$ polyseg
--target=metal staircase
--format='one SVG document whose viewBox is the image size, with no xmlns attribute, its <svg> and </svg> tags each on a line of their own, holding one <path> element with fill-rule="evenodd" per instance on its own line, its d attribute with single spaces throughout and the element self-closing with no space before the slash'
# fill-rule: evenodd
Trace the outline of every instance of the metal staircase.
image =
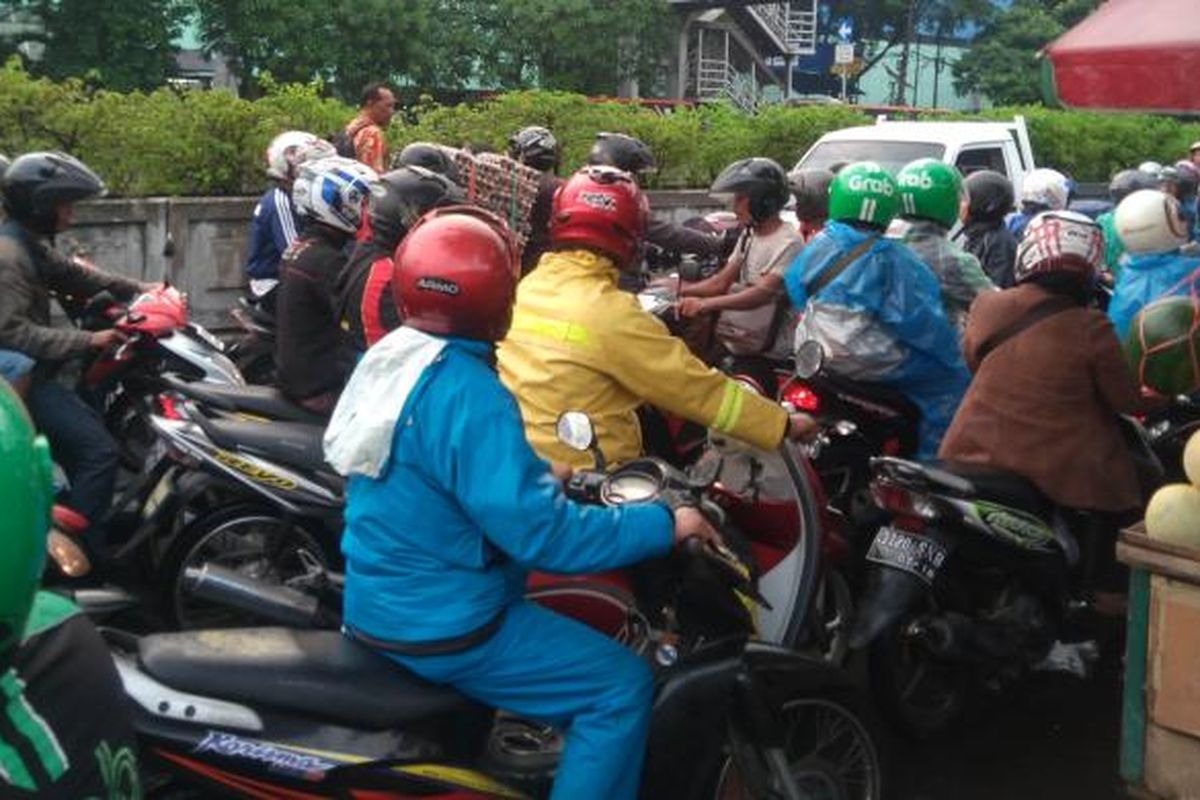
<svg viewBox="0 0 1200 800">
<path fill-rule="evenodd" d="M 787 65 L 784 74 L 790 74 L 790 64 L 795 57 L 815 52 L 817 21 L 817 0 L 765 3 L 743 2 L 712 2 L 708 0 L 668 0 L 685 15 L 681 33 L 679 95 L 683 97 L 704 101 L 726 101 L 744 110 L 753 110 L 760 101 L 763 86 L 777 84 L 787 93 L 776 70 L 780 59 Z"/>
</svg>

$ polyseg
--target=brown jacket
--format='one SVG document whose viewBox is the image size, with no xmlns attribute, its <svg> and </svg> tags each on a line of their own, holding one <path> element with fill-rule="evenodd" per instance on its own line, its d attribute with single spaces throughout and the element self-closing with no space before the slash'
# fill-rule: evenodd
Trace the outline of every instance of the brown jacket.
<svg viewBox="0 0 1200 800">
<path fill-rule="evenodd" d="M 1125 361 L 1112 326 L 1104 314 L 1080 306 L 1043 319 L 996 347 L 980 365 L 977 349 L 993 333 L 1026 313 L 1050 294 L 1045 289 L 1029 284 L 980 295 L 971 307 L 963 344 L 965 358 L 975 377 L 941 445 L 939 456 L 945 460 L 983 464 L 1024 475 L 1057 503 L 1068 508 L 1115 512 L 1137 507 L 1140 497 L 1135 467 L 1115 420 L 1117 414 L 1134 412 L 1139 405 L 1139 388 Z"/>
</svg>

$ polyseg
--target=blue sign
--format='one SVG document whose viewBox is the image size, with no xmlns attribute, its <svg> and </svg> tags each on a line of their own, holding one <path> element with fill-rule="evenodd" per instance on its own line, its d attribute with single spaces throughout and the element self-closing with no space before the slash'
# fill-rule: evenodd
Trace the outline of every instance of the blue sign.
<svg viewBox="0 0 1200 800">
<path fill-rule="evenodd" d="M 843 43 L 848 43 L 852 41 L 853 31 L 852 21 L 848 18 L 844 18 L 839 21 L 837 32 L 840 39 Z"/>
</svg>

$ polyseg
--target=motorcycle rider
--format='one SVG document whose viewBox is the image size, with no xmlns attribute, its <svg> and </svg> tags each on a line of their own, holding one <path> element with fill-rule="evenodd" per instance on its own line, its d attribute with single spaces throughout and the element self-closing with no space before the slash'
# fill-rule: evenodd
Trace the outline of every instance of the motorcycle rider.
<svg viewBox="0 0 1200 800">
<path fill-rule="evenodd" d="M 1048 212 L 1033 219 L 1019 248 L 1014 289 L 981 295 L 971 309 L 963 350 L 975 377 L 941 445 L 940 459 L 981 465 L 1022 475 L 1061 508 L 1090 511 L 1091 536 L 1098 536 L 1100 563 L 1111 566 L 1115 534 L 1125 513 L 1139 508 L 1142 500 L 1136 468 L 1116 415 L 1134 413 L 1141 405 L 1139 386 L 1127 364 L 1115 331 L 1104 313 L 1089 306 L 1103 251 L 1102 232 L 1087 216 L 1072 212 Z"/>
<path fill-rule="evenodd" d="M 1056 170 L 1045 168 L 1037 168 L 1025 175 L 1022 183 L 1020 210 L 1009 215 L 1005 222 L 1006 226 L 1019 241 L 1029 221 L 1038 214 L 1050 210 L 1063 210 L 1067 208 L 1070 194 L 1070 188 L 1067 177 Z"/>
<path fill-rule="evenodd" d="M 310 133 L 292 130 L 278 135 L 270 143 L 266 152 L 267 174 L 273 183 L 256 204 L 251 221 L 248 254 L 244 269 L 249 281 L 251 296 L 268 310 L 272 310 L 274 305 L 273 290 L 277 287 L 279 262 L 283 253 L 297 237 L 302 221 L 292 204 L 291 191 L 297 166 L 301 161 L 336 155 L 333 145 Z"/>
<path fill-rule="evenodd" d="M 1173 165 L 1177 176 L 1176 185 L 1176 196 L 1181 206 L 1181 212 L 1188 224 L 1190 241 L 1197 241 L 1200 237 L 1200 216 L 1197 204 L 1198 200 L 1197 192 L 1200 187 L 1200 168 L 1187 160 L 1182 160 Z"/>
<path fill-rule="evenodd" d="M 828 201 L 829 187 L 835 175 L 832 171 L 820 168 L 794 169 L 788 176 L 789 188 L 795 200 L 795 213 L 798 223 L 798 231 L 804 242 L 808 242 L 823 228 L 828 217 Z"/>
<path fill-rule="evenodd" d="M 652 676 L 642 659 L 613 640 L 522 598 L 527 569 L 571 573 L 613 569 L 666 553 L 675 542 L 695 535 L 715 541 L 718 536 L 694 508 L 648 503 L 613 508 L 580 505 L 565 497 L 557 480 L 526 442 L 517 404 L 498 381 L 492 365 L 492 348 L 508 329 L 519 271 L 518 249 L 501 219 L 481 209 L 460 207 L 433 210 L 416 224 L 396 252 L 393 286 L 404 324 L 365 354 L 344 392 L 325 436 L 329 463 L 348 477 L 346 510 L 344 622 L 347 634 L 428 680 L 451 685 L 483 703 L 566 727 L 566 741 L 551 795 L 554 800 L 631 800 L 636 796 L 650 712 Z M 420 518 L 396 514 L 396 508 L 420 509 Z"/>
<path fill-rule="evenodd" d="M 986 274 L 998 288 L 1010 288 L 1014 282 L 1013 276 L 1017 243 L 1017 238 L 1004 226 L 1004 218 L 1012 209 L 1014 202 L 1013 185 L 1006 175 L 993 171 L 981 170 L 972 173 L 965 178 L 963 185 L 968 197 L 968 205 L 962 228 L 954 239 L 965 251 L 975 256 Z"/>
<path fill-rule="evenodd" d="M 787 175 L 779 164 L 768 158 L 750 158 L 737 161 L 725 168 L 709 189 L 711 194 L 729 197 L 739 223 L 744 227 L 733 254 L 718 273 L 702 281 L 682 284 L 679 290 L 678 312 L 683 318 L 717 312 L 716 337 L 722 351 L 740 361 L 767 391 L 773 389 L 769 376 L 770 364 L 760 364 L 763 359 L 778 361 L 790 357 L 794 331 L 794 322 L 784 296 L 782 273 L 804 244 L 799 234 L 780 217 L 789 195 Z"/>
<path fill-rule="evenodd" d="M 970 378 L 960 354 L 957 335 L 944 314 L 938 277 L 903 244 L 882 235 L 898 211 L 900 189 L 892 175 L 875 162 L 858 162 L 838 171 L 830 188 L 830 220 L 823 231 L 808 243 L 785 273 L 785 286 L 793 306 L 801 312 L 795 341 L 817 340 L 824 347 L 829 371 L 852 379 L 889 384 L 909 397 L 920 410 L 918 457 L 932 457 Z"/>
<path fill-rule="evenodd" d="M 526 126 L 511 136 L 508 142 L 508 153 L 511 158 L 542 173 L 538 182 L 538 192 L 530 213 L 530 236 L 522 253 L 522 275 L 527 274 L 536 264 L 549 245 L 548 234 L 551 208 L 554 194 L 563 182 L 557 175 L 560 159 L 560 150 L 558 142 L 549 129 L 541 126 Z"/>
<path fill-rule="evenodd" d="M 1190 238 L 1176 198 L 1160 191 L 1151 189 L 1137 191 L 1126 197 L 1117 208 L 1114 219 L 1116 231 L 1127 251 L 1127 259 L 1115 286 L 1108 310 L 1109 317 L 1119 337 L 1124 337 L 1133 318 L 1142 307 L 1164 296 L 1194 294 L 1200 287 L 1200 256 L 1186 255 L 1180 251 Z"/>
<path fill-rule="evenodd" d="M 938 277 L 944 310 L 951 325 L 960 333 L 965 327 L 967 310 L 980 293 L 996 289 L 975 257 L 949 240 L 949 232 L 962 215 L 968 202 L 961 176 L 956 168 L 931 157 L 911 162 L 899 171 L 896 180 L 900 188 L 900 218 L 906 222 L 901 239 Z"/>
<path fill-rule="evenodd" d="M 465 202 L 465 195 L 457 185 L 444 176 L 421 167 L 404 166 L 380 176 L 382 193 L 369 198 L 365 217 L 357 235 L 357 242 L 336 283 L 338 317 L 356 352 L 362 352 L 400 324 L 392 298 L 391 283 L 393 267 L 392 257 L 400 241 L 414 222 L 431 209 Z"/>
<path fill-rule="evenodd" d="M 1136 169 L 1120 170 L 1114 175 L 1109 185 L 1109 195 L 1114 205 L 1113 209 L 1098 216 L 1096 221 L 1102 229 L 1105 245 L 1104 266 L 1114 281 L 1119 278 L 1125 255 L 1125 248 L 1117 234 L 1114 220 L 1116 208 L 1126 197 L 1138 190 L 1157 188 L 1157 180 L 1154 176 Z"/>
<path fill-rule="evenodd" d="M 302 163 L 293 187 L 293 203 L 306 220 L 305 232 L 287 249 L 281 262 L 277 306 L 276 359 L 279 389 L 292 400 L 317 414 L 330 411 L 354 361 L 338 321 L 335 282 L 347 260 L 346 247 L 358 229 L 367 198 L 378 190 L 378 177 L 372 169 L 352 159 L 336 156 Z"/>
<path fill-rule="evenodd" d="M 589 165 L 614 167 L 630 174 L 640 181 L 641 176 L 653 172 L 658 166 L 648 145 L 635 137 L 621 133 L 599 132 L 586 160 Z M 665 220 L 651 218 L 646 225 L 644 235 L 645 240 L 666 252 L 695 255 L 699 257 L 723 257 L 727 241 L 722 237 L 714 236 Z"/>
<path fill-rule="evenodd" d="M 93 332 L 51 326 L 50 291 L 62 297 L 86 298 L 107 290 L 120 299 L 127 299 L 153 286 L 100 271 L 76 259 L 63 257 L 53 249 L 54 236 L 70 226 L 75 202 L 104 194 L 104 183 L 86 165 L 65 153 L 35 152 L 17 157 L 4 173 L 1 185 L 7 218 L 0 227 L 0 346 L 38 362 L 25 398 L 34 421 L 49 440 L 55 456 L 71 481 L 64 502 L 91 521 L 85 536 L 92 557 L 102 560 L 107 542 L 106 533 L 97 522 L 109 511 L 120 454 L 99 413 L 69 388 L 56 381 L 54 374 L 63 361 L 120 345 L 124 337 L 114 329 Z"/>
<path fill-rule="evenodd" d="M 45 440 L 37 436 L 20 400 L 0 381 L 0 497 L 4 498 L 5 510 L 0 520 L 0 708 L 0 796 L 13 799 L 74 800 L 85 797 L 139 800 L 142 796 L 130 710 L 108 648 L 88 618 L 61 595 L 37 590 L 43 568 L 53 495 L 52 468 Z"/>
<path fill-rule="evenodd" d="M 512 328 L 497 350 L 501 379 L 520 405 L 530 444 L 542 457 L 581 468 L 591 464 L 591 456 L 565 447 L 556 437 L 557 416 L 563 409 L 583 410 L 593 417 L 599 446 L 608 463 L 626 462 L 643 454 L 643 439 L 637 409 L 645 403 L 768 450 L 779 444 L 786 432 L 799 437 L 811 431 L 813 421 L 803 414 L 790 419 L 781 407 L 758 396 L 700 361 L 654 317 L 641 309 L 635 297 L 618 289 L 620 271 L 636 269 L 649 208 L 631 175 L 610 167 L 585 167 L 569 179 L 555 196 L 550 229 L 551 249 L 519 286 Z"/>
</svg>

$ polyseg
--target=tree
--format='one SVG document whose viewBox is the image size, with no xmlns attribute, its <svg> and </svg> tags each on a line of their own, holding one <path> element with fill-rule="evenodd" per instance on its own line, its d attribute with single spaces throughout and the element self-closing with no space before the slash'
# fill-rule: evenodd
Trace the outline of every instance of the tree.
<svg viewBox="0 0 1200 800">
<path fill-rule="evenodd" d="M 317 77 L 328 82 L 343 99 L 355 99 L 365 82 L 390 79 L 406 75 L 424 51 L 429 15 L 430 0 L 192 0 L 206 51 L 221 53 L 241 80 L 241 92 L 252 97 L 259 93 L 256 77 L 267 71 L 278 81 L 305 83 Z"/>
<path fill-rule="evenodd" d="M 951 33 L 967 22 L 986 18 L 992 11 L 990 0 L 832 0 L 829 4 L 831 25 L 844 18 L 852 20 L 855 27 L 855 36 L 857 40 L 882 43 L 866 55 L 860 75 L 869 70 L 888 55 L 899 44 L 906 48 L 896 72 L 896 102 L 902 105 L 907 83 L 908 60 L 907 55 L 908 46 L 921 34 L 941 36 Z"/>
<path fill-rule="evenodd" d="M 1010 8 L 996 15 L 992 22 L 981 32 L 972 46 L 953 67 L 956 88 L 961 92 L 978 91 L 999 105 L 1041 103 L 1039 51 L 1090 13 L 1098 4 L 1098 0 L 1016 0 Z"/>
<path fill-rule="evenodd" d="M 613 94 L 621 78 L 653 79 L 666 53 L 674 20 L 668 3 L 641 0 L 453 0 L 434 0 L 435 18 L 418 71 L 417 82 L 430 89 L 458 88 L 472 81 L 493 88 L 517 88 L 536 87 L 576 91 L 587 94 Z"/>
<path fill-rule="evenodd" d="M 21 36 L 23 40 L 43 43 L 45 47 L 42 57 L 30 65 L 33 71 L 57 79 L 68 77 L 84 77 L 91 83 L 115 90 L 147 89 L 162 85 L 173 69 L 174 39 L 179 35 L 188 10 L 184 0 L 143 0 L 133 3 L 114 0 L 19 0 L 0 4 L 0 17 L 20 10 L 41 21 L 43 31 Z M 19 42 L 5 42 L 7 55 Z"/>
</svg>

